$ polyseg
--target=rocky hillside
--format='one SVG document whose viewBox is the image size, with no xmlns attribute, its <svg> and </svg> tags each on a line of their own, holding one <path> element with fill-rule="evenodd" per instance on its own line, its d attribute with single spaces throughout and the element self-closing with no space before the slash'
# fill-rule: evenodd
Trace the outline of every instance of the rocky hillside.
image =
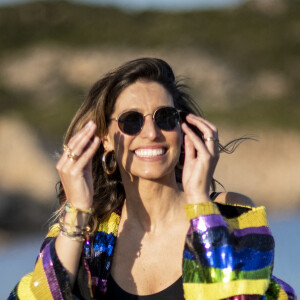
<svg viewBox="0 0 300 300">
<path fill-rule="evenodd" d="M 172 63 L 179 74 L 191 78 L 190 83 L 197 98 L 201 103 L 210 118 L 237 125 L 252 125 L 299 129 L 300 63 L 299 53 L 300 47 L 300 2 L 296 0 L 280 1 L 250 1 L 239 7 L 231 9 L 182 12 L 125 12 L 115 8 L 77 4 L 66 1 L 38 1 L 21 5 L 0 7 L 0 29 L 4 34 L 0 35 L 0 56 L 1 60 L 0 91 L 0 105 L 4 111 L 15 110 L 22 111 L 23 116 L 30 121 L 35 118 L 30 112 L 36 108 L 41 114 L 43 108 L 54 110 L 50 103 L 54 99 L 60 102 L 61 108 L 67 115 L 74 105 L 70 104 L 86 92 L 86 88 L 111 66 L 129 58 L 146 55 L 153 56 L 162 56 Z M 50 129 L 51 121 L 42 126 L 50 132 L 57 131 L 67 125 L 62 122 Z M 49 93 L 46 101 L 40 99 L 40 89 Z M 34 73 L 28 73 L 28 66 L 34 66 Z M 32 102 L 32 98 L 39 98 L 39 106 Z M 91 72 L 89 77 L 81 76 L 86 72 Z M 23 76 L 16 81 L 11 79 L 17 76 Z M 88 63 L 92 71 L 87 71 Z"/>
</svg>

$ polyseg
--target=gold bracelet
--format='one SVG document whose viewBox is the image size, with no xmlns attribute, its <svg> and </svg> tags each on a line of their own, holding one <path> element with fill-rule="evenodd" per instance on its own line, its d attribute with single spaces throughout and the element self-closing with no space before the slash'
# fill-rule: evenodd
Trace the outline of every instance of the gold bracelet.
<svg viewBox="0 0 300 300">
<path fill-rule="evenodd" d="M 85 237 L 81 236 L 78 236 L 70 235 L 68 232 L 62 231 L 60 233 L 65 236 L 71 239 L 72 240 L 80 242 L 84 242 L 85 241 Z"/>
<path fill-rule="evenodd" d="M 89 225 L 83 227 L 77 226 L 72 226 L 71 224 L 64 222 L 63 217 L 59 219 L 59 225 L 60 229 L 66 232 L 68 232 L 76 234 L 86 235 L 90 235 L 90 233 L 91 229 Z"/>
<path fill-rule="evenodd" d="M 77 213 L 79 212 L 80 213 L 90 214 L 91 215 L 93 211 L 93 208 L 90 208 L 86 210 L 77 208 L 75 208 L 69 201 L 66 205 L 66 209 L 65 207 L 66 212 Z"/>
<path fill-rule="evenodd" d="M 71 224 L 65 223 L 62 218 L 59 219 L 59 223 L 60 231 L 65 235 L 71 238 L 75 238 L 79 240 L 84 240 L 90 236 L 90 234 L 91 228 L 88 226 L 83 227 L 75 226 L 71 226 Z"/>
<path fill-rule="evenodd" d="M 63 226 L 64 228 L 64 230 L 63 231 L 71 233 L 69 234 L 74 234 L 74 232 L 78 232 L 77 228 L 78 229 L 82 231 L 82 235 L 84 234 L 83 231 L 88 232 L 89 232 L 88 227 L 83 228 L 76 226 L 75 227 L 75 223 L 78 213 L 88 214 L 91 215 L 93 211 L 93 209 L 91 208 L 87 209 L 87 210 L 75 208 L 69 201 L 66 205 L 65 209 L 65 213 L 63 217 L 65 217 L 66 212 L 67 213 L 71 213 L 72 214 L 70 222 L 70 224 L 68 224 L 68 231 L 65 227 L 67 226 Z M 64 222 L 60 222 L 64 224 L 66 223 Z"/>
</svg>

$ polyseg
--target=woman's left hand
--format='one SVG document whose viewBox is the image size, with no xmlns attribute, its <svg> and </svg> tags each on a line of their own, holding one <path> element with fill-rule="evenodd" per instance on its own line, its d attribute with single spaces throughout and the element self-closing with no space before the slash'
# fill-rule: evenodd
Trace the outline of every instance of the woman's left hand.
<svg viewBox="0 0 300 300">
<path fill-rule="evenodd" d="M 191 204 L 193 203 L 206 202 L 210 201 L 209 194 L 210 187 L 213 178 L 213 174 L 217 164 L 219 156 L 218 143 L 218 132 L 216 127 L 206 120 L 190 113 L 186 118 L 186 122 L 198 128 L 203 135 L 203 140 L 190 129 L 186 123 L 182 123 L 182 129 L 185 134 L 184 138 L 185 152 L 185 158 L 183 170 L 182 181 L 186 202 Z"/>
</svg>

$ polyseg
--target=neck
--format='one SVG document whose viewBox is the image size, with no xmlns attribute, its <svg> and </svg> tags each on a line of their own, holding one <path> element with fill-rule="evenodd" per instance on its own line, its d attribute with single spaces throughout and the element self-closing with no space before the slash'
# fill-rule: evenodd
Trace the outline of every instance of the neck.
<svg viewBox="0 0 300 300">
<path fill-rule="evenodd" d="M 126 219 L 136 226 L 137 225 L 147 232 L 153 232 L 170 222 L 180 215 L 184 212 L 183 208 L 182 193 L 179 188 L 174 175 L 174 178 L 165 180 L 153 181 L 140 178 L 133 178 L 129 183 L 126 179 L 124 183 L 126 198 L 122 213 Z"/>
</svg>

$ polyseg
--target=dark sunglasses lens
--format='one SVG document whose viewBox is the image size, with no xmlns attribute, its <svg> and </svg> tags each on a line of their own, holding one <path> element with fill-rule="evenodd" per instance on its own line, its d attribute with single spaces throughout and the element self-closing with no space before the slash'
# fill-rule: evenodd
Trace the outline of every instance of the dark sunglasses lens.
<svg viewBox="0 0 300 300">
<path fill-rule="evenodd" d="M 174 108 L 170 107 L 165 107 L 157 110 L 155 114 L 155 121 L 158 127 L 163 130 L 168 131 L 173 130 L 177 125 L 179 121 L 179 115 L 178 111 Z"/>
<path fill-rule="evenodd" d="M 136 134 L 140 131 L 143 126 L 144 119 L 142 114 L 138 112 L 130 111 L 128 112 L 126 112 L 119 117 L 118 122 L 119 127 L 122 132 L 129 135 L 134 135 Z"/>
</svg>

